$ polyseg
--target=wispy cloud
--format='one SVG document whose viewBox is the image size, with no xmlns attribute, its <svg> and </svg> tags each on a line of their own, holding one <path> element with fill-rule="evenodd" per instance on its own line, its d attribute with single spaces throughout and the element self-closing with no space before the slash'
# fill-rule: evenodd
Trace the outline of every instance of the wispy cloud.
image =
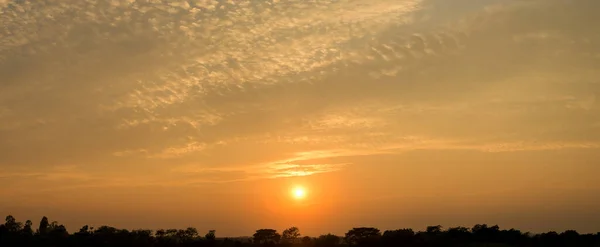
<svg viewBox="0 0 600 247">
<path fill-rule="evenodd" d="M 320 164 L 302 165 L 286 163 L 284 164 L 274 164 L 274 165 L 270 172 L 275 178 L 282 177 L 296 177 L 307 176 L 321 173 L 332 172 L 342 169 L 345 164 Z"/>
</svg>

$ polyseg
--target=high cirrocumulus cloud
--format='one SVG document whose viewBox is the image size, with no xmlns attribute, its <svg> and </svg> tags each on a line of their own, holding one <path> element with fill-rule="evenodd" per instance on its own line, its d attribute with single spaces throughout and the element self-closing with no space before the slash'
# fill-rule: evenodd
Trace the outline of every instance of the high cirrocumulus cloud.
<svg viewBox="0 0 600 247">
<path fill-rule="evenodd" d="M 595 149 L 600 147 L 599 81 L 600 35 L 592 24 L 600 21 L 594 11 L 600 4 L 591 0 L 482 1 L 474 6 L 463 0 L 452 6 L 440 0 L 219 1 L 147 1 L 143 0 L 85 1 L 0 1 L 0 130 L 0 178 L 14 182 L 20 175 L 42 180 L 70 172 L 73 184 L 97 183 L 115 184 L 134 172 L 140 184 L 162 181 L 150 175 L 163 170 L 192 184 L 201 181 L 234 181 L 269 177 L 296 176 L 339 171 L 352 162 L 352 157 L 424 149 L 465 149 L 486 152 L 511 152 L 528 150 Z M 65 165 L 74 166 L 67 171 L 54 169 Z M 40 176 L 30 170 L 45 171 L 48 175 Z"/>
</svg>

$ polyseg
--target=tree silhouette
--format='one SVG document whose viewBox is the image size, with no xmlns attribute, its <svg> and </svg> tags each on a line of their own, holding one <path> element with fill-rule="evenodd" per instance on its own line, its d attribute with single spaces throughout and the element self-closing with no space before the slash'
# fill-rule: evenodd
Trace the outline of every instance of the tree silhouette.
<svg viewBox="0 0 600 247">
<path fill-rule="evenodd" d="M 304 236 L 301 240 L 301 243 L 305 246 L 311 246 L 313 243 L 313 238 L 312 238 L 308 236 Z"/>
<path fill-rule="evenodd" d="M 262 244 L 273 244 L 278 243 L 281 237 L 281 236 L 276 230 L 272 229 L 258 229 L 253 236 L 254 240 L 255 243 Z"/>
<path fill-rule="evenodd" d="M 299 229 L 296 227 L 290 227 L 282 232 L 282 241 L 286 243 L 296 243 L 298 239 L 301 235 Z"/>
<path fill-rule="evenodd" d="M 371 227 L 361 227 L 357 228 L 353 228 L 345 234 L 345 239 L 348 244 L 352 245 L 365 246 L 370 245 L 378 241 L 381 236 L 381 233 L 379 229 Z"/>
<path fill-rule="evenodd" d="M 440 234 L 442 231 L 442 227 L 441 225 L 438 225 L 434 226 L 427 226 L 426 231 L 429 234 L 435 235 L 436 234 Z"/>
<path fill-rule="evenodd" d="M 33 231 L 32 226 L 32 222 L 31 220 L 27 220 L 22 230 L 23 234 L 28 237 L 32 236 L 34 232 Z"/>
<path fill-rule="evenodd" d="M 38 233 L 41 235 L 46 235 L 48 232 L 49 224 L 50 226 L 48 218 L 45 216 L 44 215 L 40 222 L 38 230 Z"/>
<path fill-rule="evenodd" d="M 400 229 L 396 230 L 388 230 L 383 233 L 382 239 L 382 243 L 386 246 L 396 246 L 404 244 L 411 244 L 414 242 L 415 238 L 415 234 L 413 230 L 411 229 Z"/>
<path fill-rule="evenodd" d="M 15 218 L 11 215 L 7 215 L 5 219 L 5 223 L 4 225 L 7 231 L 13 233 L 19 232 L 23 226 L 24 225 L 20 222 L 17 222 Z"/>
<path fill-rule="evenodd" d="M 316 247 L 320 247 L 335 246 L 341 243 L 341 237 L 331 234 L 325 234 L 327 235 L 322 235 L 318 237 L 315 241 L 315 245 Z"/>
<path fill-rule="evenodd" d="M 300 239 L 300 230 L 296 227 L 292 227 L 283 231 L 281 235 L 272 229 L 260 229 L 255 232 L 252 239 L 247 238 L 233 239 L 218 239 L 215 235 L 215 231 L 211 230 L 203 236 L 199 236 L 196 228 L 190 227 L 183 229 L 160 229 L 156 231 L 139 229 L 133 230 L 120 229 L 108 226 L 101 226 L 95 229 L 87 224 L 72 234 L 68 233 L 66 227 L 56 222 L 49 223 L 47 218 L 43 217 L 37 233 L 33 234 L 32 222 L 28 220 L 23 224 L 17 221 L 12 215 L 5 217 L 5 223 L 0 225 L 0 247 L 183 247 L 291 247 L 350 247 L 354 246 L 367 247 L 457 247 L 461 246 L 480 247 L 600 247 L 600 233 L 594 234 L 582 234 L 574 230 L 568 230 L 561 233 L 551 232 L 536 234 L 524 233 L 516 229 L 502 230 L 496 225 L 477 224 L 470 229 L 465 227 L 451 227 L 446 230 L 439 225 L 426 227 L 423 231 L 416 232 L 410 229 L 385 230 L 382 235 L 379 229 L 370 227 L 353 228 L 347 232 L 343 238 L 332 234 L 322 235 L 316 238 L 305 236 Z"/>
<path fill-rule="evenodd" d="M 209 241 L 215 241 L 216 239 L 216 230 L 208 230 L 210 231 L 206 234 L 205 235 L 205 239 Z"/>
</svg>

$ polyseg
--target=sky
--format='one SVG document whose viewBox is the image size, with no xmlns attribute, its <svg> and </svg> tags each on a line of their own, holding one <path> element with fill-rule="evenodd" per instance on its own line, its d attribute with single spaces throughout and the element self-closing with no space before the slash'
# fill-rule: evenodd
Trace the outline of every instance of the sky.
<svg viewBox="0 0 600 247">
<path fill-rule="evenodd" d="M 36 223 L 45 215 L 75 231 L 85 224 L 147 229 L 196 227 L 200 232 L 215 228 L 218 236 L 248 236 L 261 227 L 282 230 L 296 225 L 304 235 L 342 234 L 353 227 L 370 226 L 382 229 L 412 228 L 419 231 L 429 225 L 468 226 L 483 223 L 533 232 L 575 230 L 594 233 L 600 230 L 600 36 L 597 0 L 109 0 L 0 0 L 0 213 Z M 306 198 L 292 198 L 290 190 L 298 185 L 305 189 Z"/>
</svg>

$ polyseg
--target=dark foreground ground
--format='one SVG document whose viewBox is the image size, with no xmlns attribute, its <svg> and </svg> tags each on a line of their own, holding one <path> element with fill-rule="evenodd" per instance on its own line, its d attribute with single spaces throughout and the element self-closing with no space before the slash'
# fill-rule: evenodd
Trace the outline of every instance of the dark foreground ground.
<svg viewBox="0 0 600 247">
<path fill-rule="evenodd" d="M 195 228 L 180 229 L 140 230 L 127 230 L 104 226 L 96 228 L 85 226 L 78 231 L 70 234 L 64 226 L 54 222 L 50 223 L 46 217 L 41 220 L 38 228 L 33 230 L 31 221 L 19 222 L 11 216 L 7 216 L 4 224 L 0 225 L 0 247 L 38 247 L 48 247 L 52 246 L 61 247 L 189 247 L 193 246 L 202 247 L 335 247 L 429 247 L 439 246 L 502 247 L 577 247 L 581 246 L 600 247 L 600 233 L 592 234 L 580 234 L 576 231 L 572 230 L 560 233 L 552 232 L 537 234 L 525 233 L 515 229 L 501 229 L 497 226 L 488 226 L 484 224 L 476 225 L 471 228 L 461 227 L 453 227 L 445 229 L 441 226 L 431 226 L 422 231 L 415 231 L 408 229 L 387 230 L 382 232 L 378 228 L 360 227 L 351 229 L 343 236 L 328 234 L 317 237 L 301 236 L 300 230 L 294 226 L 279 233 L 273 229 L 258 229 L 253 236 L 248 238 L 218 238 L 214 230 L 201 236 Z"/>
</svg>

